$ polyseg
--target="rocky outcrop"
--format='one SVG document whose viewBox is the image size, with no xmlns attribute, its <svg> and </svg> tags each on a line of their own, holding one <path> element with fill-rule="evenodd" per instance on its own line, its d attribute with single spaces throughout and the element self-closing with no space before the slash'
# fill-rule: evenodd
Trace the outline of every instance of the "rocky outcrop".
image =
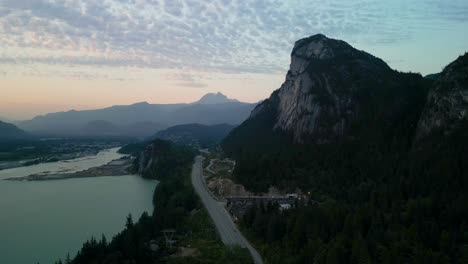
<svg viewBox="0 0 468 264">
<path fill-rule="evenodd" d="M 428 96 L 427 102 L 418 124 L 417 139 L 421 139 L 430 134 L 437 131 L 442 131 L 445 135 L 449 134 L 462 123 L 468 121 L 468 54 L 465 54 L 447 66 L 440 75 L 435 85 L 431 90 Z"/>
<path fill-rule="evenodd" d="M 160 180 L 173 174 L 173 170 L 177 168 L 181 168 L 191 163 L 195 155 L 194 151 L 191 147 L 179 145 L 177 145 L 169 141 L 157 139 L 148 142 L 137 143 L 133 146 L 127 147 L 129 149 L 135 149 L 129 153 L 136 157 L 132 170 L 146 178 Z"/>
<path fill-rule="evenodd" d="M 269 185 L 287 189 L 292 186 L 309 186 L 315 188 L 318 184 L 335 192 L 333 184 L 337 181 L 352 182 L 386 176 L 388 181 L 412 174 L 412 187 L 428 183 L 424 191 L 430 191 L 442 182 L 440 175 L 455 175 L 459 180 L 467 157 L 465 147 L 468 141 L 468 55 L 464 55 L 446 67 L 440 75 L 426 79 L 419 74 L 399 72 L 391 69 L 381 60 L 367 53 L 355 49 L 345 42 L 328 38 L 321 34 L 297 41 L 291 55 L 291 65 L 283 85 L 266 100 L 256 107 L 247 120 L 231 132 L 222 143 L 225 153 L 237 161 L 234 176 L 249 189 L 264 191 Z"/>
<path fill-rule="evenodd" d="M 378 144 L 383 144 L 390 139 L 406 143 L 413 140 L 418 121 L 425 104 L 428 90 L 433 80 L 423 77 L 419 74 L 398 72 L 392 69 L 382 60 L 355 48 L 343 41 L 329 38 L 321 34 L 298 40 L 292 50 L 290 68 L 281 87 L 272 93 L 270 97 L 257 106 L 246 121 L 231 132 L 222 144 L 228 155 L 239 156 L 249 152 L 254 157 L 259 152 L 276 149 L 289 149 L 289 144 L 323 144 L 356 141 L 367 142 L 371 140 Z"/>
<path fill-rule="evenodd" d="M 136 160 L 136 172 L 141 175 L 147 178 L 151 178 L 155 179 L 159 177 L 156 169 L 159 165 L 159 164 L 166 154 L 170 151 L 171 145 L 167 142 L 159 140 L 154 140 L 148 144 L 145 148 L 139 155 Z"/>
<path fill-rule="evenodd" d="M 360 90 L 371 88 L 378 89 L 381 83 L 389 80 L 394 72 L 383 61 L 365 52 L 355 49 L 344 41 L 327 38 L 326 36 L 319 34 L 297 41 L 291 54 L 291 64 L 284 83 L 278 91 L 271 96 L 269 100 L 258 106 L 253 112 L 251 117 L 255 116 L 265 108 L 264 104 L 277 103 L 277 117 L 274 129 L 292 133 L 294 140 L 300 142 L 313 140 L 317 142 L 325 142 L 331 139 L 345 135 L 351 120 L 360 112 L 359 97 Z"/>
</svg>

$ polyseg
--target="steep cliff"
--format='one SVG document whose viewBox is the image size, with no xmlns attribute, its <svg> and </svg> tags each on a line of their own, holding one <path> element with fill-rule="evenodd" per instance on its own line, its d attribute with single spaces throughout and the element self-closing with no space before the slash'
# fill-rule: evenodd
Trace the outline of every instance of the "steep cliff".
<svg viewBox="0 0 468 264">
<path fill-rule="evenodd" d="M 343 42 L 316 35 L 297 42 L 291 55 L 291 66 L 283 85 L 253 111 L 248 120 L 232 131 L 222 144 L 225 151 L 236 159 L 235 178 L 250 190 L 263 192 L 272 185 L 288 191 L 302 189 L 311 200 L 308 205 L 290 210 L 285 214 L 266 211 L 261 207 L 248 212 L 241 223 L 261 241 L 269 254 L 271 263 L 283 263 L 292 256 L 292 263 L 468 263 L 468 224 L 468 155 L 467 54 L 446 67 L 440 76 L 433 78 L 424 78 L 420 75 L 394 71 L 379 59 L 355 49 Z M 270 226 L 291 227 L 277 229 L 278 237 L 270 236 Z"/>
<path fill-rule="evenodd" d="M 410 147 L 414 138 L 418 121 L 426 101 L 428 90 L 433 81 L 418 74 L 404 73 L 393 70 L 383 61 L 363 51 L 359 51 L 343 41 L 328 38 L 323 35 L 315 35 L 296 42 L 291 55 L 291 64 L 283 85 L 266 100 L 256 107 L 246 121 L 231 132 L 222 143 L 224 150 L 239 161 L 235 175 L 260 189 L 265 189 L 270 184 L 282 186 L 305 185 L 312 184 L 311 177 L 297 171 L 304 168 L 322 171 L 317 167 L 330 163 L 353 163 L 352 159 L 340 157 L 342 155 L 354 155 L 361 151 L 362 159 L 367 159 L 371 166 L 380 160 L 371 161 L 390 153 L 406 152 Z M 281 171 L 270 164 L 275 162 L 291 168 Z M 321 161 L 330 154 L 326 161 Z M 295 165 L 299 159 L 301 164 Z"/>
<path fill-rule="evenodd" d="M 179 146 L 167 141 L 157 139 L 147 143 L 141 143 L 136 147 L 136 151 L 132 153 L 137 157 L 134 166 L 134 171 L 146 178 L 161 180 L 171 174 L 173 170 L 191 162 L 195 154 L 194 150 L 191 147 Z"/>
<path fill-rule="evenodd" d="M 315 35 L 296 42 L 291 55 L 291 64 L 284 83 L 279 90 L 275 91 L 270 97 L 254 109 L 247 123 L 255 123 L 263 118 L 269 119 L 268 130 L 288 135 L 295 143 L 324 143 L 352 137 L 369 127 L 361 125 L 368 121 L 371 128 L 378 118 L 389 126 L 405 111 L 411 111 L 410 104 L 416 103 L 416 107 L 420 106 L 427 90 L 425 84 L 430 81 L 423 79 L 420 75 L 400 73 L 391 69 L 385 62 L 365 52 L 357 50 L 345 42 L 328 38 L 323 35 Z M 238 130 L 246 129 L 244 124 Z M 234 131 L 233 136 L 241 131 Z"/>
<path fill-rule="evenodd" d="M 435 85 L 429 93 L 426 105 L 418 125 L 417 138 L 421 139 L 431 134 L 440 132 L 447 135 L 451 133 L 459 127 L 468 121 L 468 54 L 465 54 L 447 66 L 439 77 Z"/>
<path fill-rule="evenodd" d="M 376 89 L 387 81 L 392 81 L 393 71 L 381 60 L 371 55 L 353 48 L 345 42 L 327 38 L 323 35 L 317 35 L 297 41 L 291 55 L 291 65 L 285 80 L 278 93 L 278 116 L 274 128 L 284 131 L 288 131 L 293 134 L 295 141 L 301 142 L 314 135 L 316 140 L 325 140 L 336 137 L 343 136 L 354 118 L 362 110 L 359 93 L 369 93 L 373 91 L 365 89 Z"/>
</svg>

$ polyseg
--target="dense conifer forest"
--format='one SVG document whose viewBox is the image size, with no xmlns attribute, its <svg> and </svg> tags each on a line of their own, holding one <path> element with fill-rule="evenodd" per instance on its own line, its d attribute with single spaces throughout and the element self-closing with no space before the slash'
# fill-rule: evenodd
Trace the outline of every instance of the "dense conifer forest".
<svg viewBox="0 0 468 264">
<path fill-rule="evenodd" d="M 223 145 L 226 152 L 237 160 L 237 166 L 234 174 L 237 180 L 252 190 L 264 191 L 270 186 L 277 186 L 284 190 L 293 191 L 298 187 L 305 194 L 310 193 L 305 201 L 301 201 L 296 208 L 282 213 L 273 205 L 254 208 L 247 212 L 241 224 L 257 244 L 269 263 L 468 263 L 468 133 L 468 125 L 464 119 L 449 119 L 446 126 L 433 129 L 425 136 L 417 135 L 418 124 L 425 107 L 442 114 L 452 110 L 426 103 L 430 89 L 440 88 L 438 95 L 467 87 L 468 83 L 466 68 L 468 56 L 464 54 L 440 76 L 448 81 L 433 82 L 416 74 L 401 74 L 400 84 L 387 89 L 380 87 L 385 93 L 366 98 L 362 113 L 351 126 L 347 137 L 325 141 L 294 142 L 287 132 L 272 128 L 277 114 L 276 92 L 263 105 L 262 112 L 245 122 L 224 140 Z M 445 99 L 436 102 L 454 102 Z M 311 135 L 312 140 L 321 136 Z M 431 114 L 426 118 L 437 118 Z"/>
</svg>

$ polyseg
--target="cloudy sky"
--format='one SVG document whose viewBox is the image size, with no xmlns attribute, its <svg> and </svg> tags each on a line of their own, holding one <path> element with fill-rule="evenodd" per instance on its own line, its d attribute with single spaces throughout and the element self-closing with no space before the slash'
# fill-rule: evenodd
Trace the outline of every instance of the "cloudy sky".
<svg viewBox="0 0 468 264">
<path fill-rule="evenodd" d="M 15 119 L 22 119 L 46 112 L 74 109 L 86 109 L 145 101 L 152 103 L 191 102 L 208 92 L 221 91 L 230 97 L 251 102 L 263 99 L 280 86 L 289 65 L 289 55 L 295 40 L 318 33 L 344 40 L 383 59 L 395 69 L 426 74 L 440 71 L 443 66 L 468 50 L 468 0 L 394 0 L 390 1 L 352 0 L 329 1 L 321 0 L 127 0 L 0 0 L 0 115 Z"/>
</svg>

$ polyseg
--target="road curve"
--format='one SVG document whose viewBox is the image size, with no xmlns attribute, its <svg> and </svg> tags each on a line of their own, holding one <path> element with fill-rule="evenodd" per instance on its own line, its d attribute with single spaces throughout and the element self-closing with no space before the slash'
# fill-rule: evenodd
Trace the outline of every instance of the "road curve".
<svg viewBox="0 0 468 264">
<path fill-rule="evenodd" d="M 208 190 L 203 177 L 202 156 L 196 156 L 192 169 L 191 180 L 193 185 L 214 223 L 223 243 L 226 245 L 231 246 L 237 245 L 248 249 L 253 259 L 255 264 L 263 264 L 261 256 L 250 244 L 247 240 L 240 232 L 222 203 L 215 200 L 211 195 Z"/>
</svg>

